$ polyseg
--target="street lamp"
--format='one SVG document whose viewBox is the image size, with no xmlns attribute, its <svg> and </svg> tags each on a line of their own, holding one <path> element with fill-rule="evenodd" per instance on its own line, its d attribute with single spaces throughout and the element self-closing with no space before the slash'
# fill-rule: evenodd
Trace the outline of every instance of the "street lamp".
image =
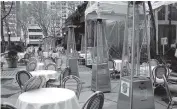
<svg viewBox="0 0 177 109">
<path fill-rule="evenodd" d="M 66 35 L 65 31 L 64 34 L 65 35 Z"/>
<path fill-rule="evenodd" d="M 8 34 L 8 38 L 9 48 L 10 46 L 10 38 L 11 32 L 9 30 Z"/>
</svg>

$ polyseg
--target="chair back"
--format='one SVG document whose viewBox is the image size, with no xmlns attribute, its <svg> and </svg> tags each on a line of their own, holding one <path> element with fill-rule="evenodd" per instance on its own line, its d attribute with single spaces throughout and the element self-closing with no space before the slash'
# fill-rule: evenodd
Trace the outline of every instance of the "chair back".
<svg viewBox="0 0 177 109">
<path fill-rule="evenodd" d="M 23 87 L 23 92 L 29 91 L 32 90 L 41 88 L 44 84 L 44 78 L 40 76 L 36 77 L 38 76 L 35 76 L 31 78 L 25 83 L 24 89 Z"/>
<path fill-rule="evenodd" d="M 57 58 L 55 59 L 56 63 L 56 64 L 58 68 L 62 68 L 61 67 L 63 63 L 63 60 L 61 58 Z"/>
<path fill-rule="evenodd" d="M 39 77 L 42 81 L 40 87 L 41 88 L 45 88 L 46 86 L 47 81 L 45 77 L 43 76 L 39 76 Z"/>
<path fill-rule="evenodd" d="M 36 62 L 37 64 L 37 59 L 34 57 L 30 57 L 29 60 L 29 62 Z"/>
<path fill-rule="evenodd" d="M 22 88 L 25 84 L 32 76 L 31 74 L 26 71 L 22 70 L 24 71 L 21 71 L 17 72 L 16 76 L 16 80 L 20 87 L 22 90 Z"/>
<path fill-rule="evenodd" d="M 70 80 L 74 79 L 76 81 L 77 85 L 76 92 L 76 96 L 79 98 L 82 87 L 81 81 L 78 77 L 73 75 L 70 75 L 66 77 L 62 80 L 62 82 L 61 86 L 64 88 L 66 88 L 66 83 L 69 79 Z M 73 82 L 72 80 L 72 84 L 73 86 Z"/>
<path fill-rule="evenodd" d="M 57 69 L 57 65 L 53 63 L 48 63 L 50 64 L 46 65 L 45 70 L 52 70 L 56 71 Z"/>
<path fill-rule="evenodd" d="M 155 59 L 151 59 L 150 61 L 150 65 L 153 66 L 158 66 L 159 64 L 159 62 Z"/>
<path fill-rule="evenodd" d="M 69 67 L 65 68 L 62 72 L 62 76 L 61 80 L 65 78 L 65 77 L 70 75 L 71 73 L 71 71 Z"/>
<path fill-rule="evenodd" d="M 104 96 L 103 92 L 99 91 L 96 91 L 95 93 L 91 95 L 87 101 L 85 103 L 82 108 L 83 109 L 102 109 L 104 102 Z"/>
<path fill-rule="evenodd" d="M 165 74 L 164 76 L 163 74 L 163 78 L 166 91 L 168 97 L 171 102 L 172 100 L 172 98 L 171 93 L 169 89 L 168 84 L 166 78 Z"/>
<path fill-rule="evenodd" d="M 54 61 L 50 58 L 44 58 L 44 64 L 47 65 L 50 63 L 54 63 Z"/>
<path fill-rule="evenodd" d="M 10 104 L 4 103 L 1 104 L 1 109 L 18 109 L 16 107 Z"/>
<path fill-rule="evenodd" d="M 161 79 L 163 79 L 163 75 L 165 75 L 165 77 L 168 77 L 168 72 L 169 74 L 168 69 L 165 65 L 159 65 L 157 66 L 153 69 L 153 75 L 155 80 L 154 80 L 156 83 L 156 78 Z"/>
<path fill-rule="evenodd" d="M 37 63 L 33 61 L 31 62 L 29 62 L 26 67 L 26 70 L 29 71 L 34 71 L 36 69 L 37 65 Z"/>
<path fill-rule="evenodd" d="M 24 59 L 29 59 L 30 58 L 30 54 L 28 53 L 27 52 L 24 56 Z"/>
</svg>

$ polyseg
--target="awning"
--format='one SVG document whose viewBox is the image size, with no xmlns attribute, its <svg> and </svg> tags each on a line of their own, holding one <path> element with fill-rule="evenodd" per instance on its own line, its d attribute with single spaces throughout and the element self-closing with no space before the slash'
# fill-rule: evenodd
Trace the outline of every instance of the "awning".
<svg viewBox="0 0 177 109">
<path fill-rule="evenodd" d="M 100 2 L 95 2 L 92 6 L 88 7 L 87 8 L 85 12 L 85 18 L 88 19 L 95 19 L 100 18 L 104 19 L 117 20 L 125 20 L 126 15 L 127 11 L 127 2 L 125 1 L 99 1 Z"/>
</svg>

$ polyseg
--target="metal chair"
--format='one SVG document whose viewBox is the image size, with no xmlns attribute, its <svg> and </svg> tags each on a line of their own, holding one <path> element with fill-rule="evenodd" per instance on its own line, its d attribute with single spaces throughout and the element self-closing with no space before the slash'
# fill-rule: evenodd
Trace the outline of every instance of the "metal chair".
<svg viewBox="0 0 177 109">
<path fill-rule="evenodd" d="M 11 104 L 7 103 L 2 103 L 1 105 L 1 109 L 18 109 L 16 107 Z"/>
<path fill-rule="evenodd" d="M 82 108 L 83 109 L 102 109 L 104 102 L 104 96 L 103 92 L 99 91 L 96 91 L 95 93 L 91 95 L 87 101 L 85 103 Z"/>
<path fill-rule="evenodd" d="M 27 52 L 24 56 L 24 58 L 20 59 L 20 63 L 25 63 L 25 65 L 29 62 L 30 54 L 28 53 Z"/>
<path fill-rule="evenodd" d="M 36 62 L 37 64 L 37 59 L 34 57 L 30 57 L 29 60 L 29 62 Z"/>
<path fill-rule="evenodd" d="M 164 83 L 163 76 L 164 74 L 167 79 L 169 75 L 169 71 L 168 68 L 164 65 L 159 65 L 155 67 L 152 72 L 153 73 L 153 77 L 154 83 L 155 88 L 160 86 L 164 87 Z"/>
<path fill-rule="evenodd" d="M 57 78 L 59 79 L 49 79 L 47 82 L 47 87 L 60 87 L 62 82 L 62 79 L 66 78 L 65 77 L 70 75 L 70 71 L 69 68 L 65 68 L 63 71 L 60 69 L 58 70 L 61 70 L 57 72 L 61 72 L 59 77 Z"/>
<path fill-rule="evenodd" d="M 57 66 L 58 70 L 59 68 L 60 70 L 63 63 L 63 60 L 60 58 L 55 58 L 55 62 Z"/>
<path fill-rule="evenodd" d="M 66 82 L 70 79 L 74 79 L 77 83 L 76 96 L 79 98 L 82 87 L 82 85 L 81 81 L 78 77 L 73 75 L 68 75 L 70 76 L 66 76 L 62 81 L 61 87 L 62 86 L 64 88 L 66 88 Z"/>
<path fill-rule="evenodd" d="M 26 70 L 29 71 L 34 71 L 36 69 L 37 65 L 37 63 L 35 61 L 31 61 L 33 62 L 28 63 L 26 67 Z"/>
<path fill-rule="evenodd" d="M 44 62 L 45 66 L 51 63 L 55 63 L 54 62 L 51 58 L 44 58 Z"/>
<path fill-rule="evenodd" d="M 17 72 L 16 76 L 16 80 L 18 84 L 21 89 L 22 90 L 25 84 L 32 76 L 31 74 L 26 71 L 22 70 L 24 71 L 21 71 Z"/>
<path fill-rule="evenodd" d="M 23 92 L 30 91 L 31 90 L 38 89 L 42 87 L 44 87 L 45 81 L 46 80 L 42 77 L 40 76 L 36 77 L 37 76 L 30 78 L 25 84 L 23 90 Z"/>
<path fill-rule="evenodd" d="M 45 66 L 45 70 L 55 70 L 56 72 L 57 68 L 57 65 L 53 63 L 49 63 L 49 64 Z"/>
<path fill-rule="evenodd" d="M 169 88 L 166 78 L 165 74 L 164 76 L 163 74 L 163 78 L 166 91 L 168 99 L 169 99 L 169 101 L 167 109 L 171 108 L 169 107 L 172 106 L 172 108 L 170 109 L 172 109 L 175 104 L 177 107 L 177 97 L 173 97 L 172 98 L 171 93 L 169 89 Z"/>
<path fill-rule="evenodd" d="M 150 62 L 149 62 L 151 66 L 158 66 L 159 64 L 158 60 L 154 59 L 151 59 Z"/>
</svg>

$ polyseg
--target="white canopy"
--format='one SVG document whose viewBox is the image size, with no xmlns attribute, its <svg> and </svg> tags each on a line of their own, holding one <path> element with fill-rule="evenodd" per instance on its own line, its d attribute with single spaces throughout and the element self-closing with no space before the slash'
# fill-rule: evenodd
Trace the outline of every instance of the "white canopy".
<svg viewBox="0 0 177 109">
<path fill-rule="evenodd" d="M 127 3 L 128 5 L 127 1 L 99 1 L 97 2 L 96 2 L 92 5 L 87 7 L 87 9 L 85 11 L 85 18 L 88 19 L 95 19 L 99 18 L 99 17 L 103 19 L 116 20 L 125 20 L 125 17 L 127 13 Z M 152 7 L 153 10 L 158 8 L 164 5 L 174 4 L 177 3 L 177 1 L 151 1 Z M 149 8 L 147 2 L 146 5 L 146 9 L 148 12 Z"/>
<path fill-rule="evenodd" d="M 126 15 L 127 11 L 127 2 L 125 1 L 98 1 L 100 2 L 96 2 L 91 6 L 87 7 L 87 9 L 85 11 L 85 18 L 88 19 L 95 19 L 99 18 L 113 20 L 125 20 Z"/>
<path fill-rule="evenodd" d="M 155 2 L 151 2 L 152 6 L 152 9 L 156 9 L 164 5 L 168 5 L 172 4 L 177 3 L 177 1 L 155 1 L 157 2 L 153 1 Z"/>
</svg>

